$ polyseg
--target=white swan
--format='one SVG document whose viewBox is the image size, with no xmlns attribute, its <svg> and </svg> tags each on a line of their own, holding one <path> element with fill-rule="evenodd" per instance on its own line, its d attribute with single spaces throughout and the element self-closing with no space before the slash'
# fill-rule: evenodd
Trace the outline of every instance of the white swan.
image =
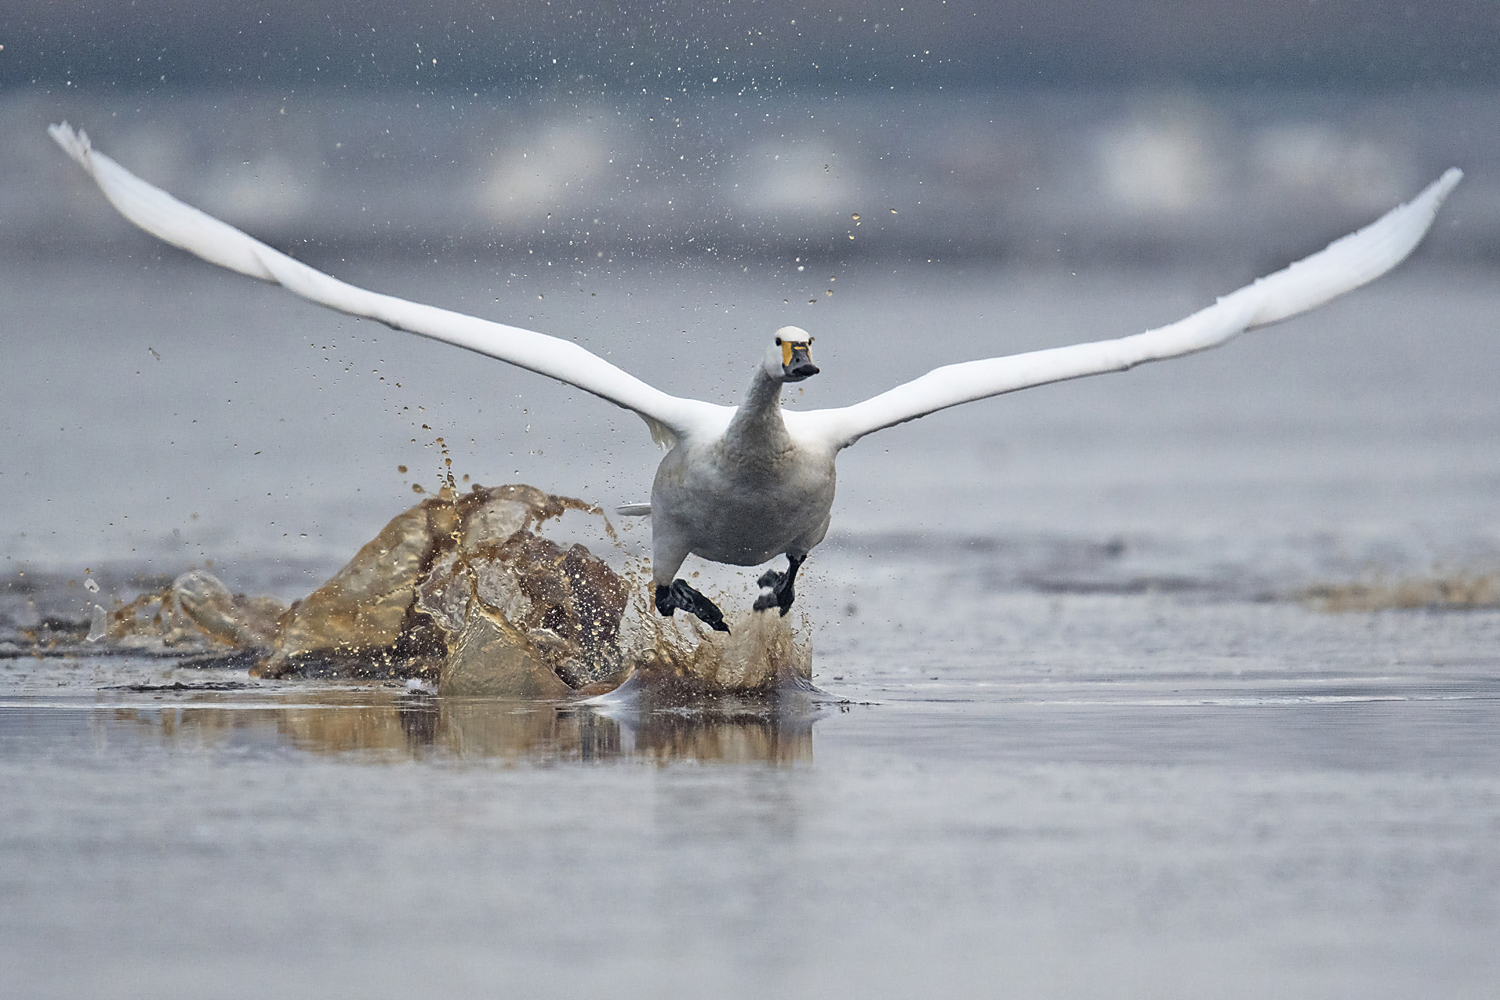
<svg viewBox="0 0 1500 1000">
<path fill-rule="evenodd" d="M 1359 231 L 1168 326 L 1127 337 L 946 366 L 852 406 L 801 412 L 780 409 L 781 385 L 817 374 L 809 353 L 814 338 L 794 326 L 780 329 L 755 369 L 745 399 L 737 408 L 666 395 L 573 343 L 550 336 L 357 288 L 310 268 L 155 188 L 92 148 L 86 135 L 65 123 L 48 127 L 51 135 L 93 178 L 111 203 L 130 221 L 163 240 L 221 266 L 280 285 L 315 303 L 485 354 L 577 387 L 641 415 L 655 439 L 669 449 L 655 476 L 651 502 L 621 511 L 652 515 L 654 599 L 661 614 L 687 610 L 718 630 L 727 630 L 720 608 L 675 575 L 689 553 L 714 561 L 751 567 L 785 553 L 789 567 L 762 575 L 756 609 L 791 608 L 796 570 L 827 531 L 835 486 L 835 456 L 865 435 L 954 405 L 1041 384 L 1123 370 L 1145 362 L 1186 355 L 1222 344 L 1240 332 L 1301 314 L 1374 279 L 1401 262 L 1423 238 L 1443 200 L 1463 176 L 1451 168 L 1413 199 Z"/>
</svg>

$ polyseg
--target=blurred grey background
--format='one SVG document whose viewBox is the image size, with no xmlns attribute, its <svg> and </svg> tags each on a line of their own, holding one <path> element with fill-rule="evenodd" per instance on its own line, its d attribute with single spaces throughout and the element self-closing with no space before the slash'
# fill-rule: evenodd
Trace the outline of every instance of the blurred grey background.
<svg viewBox="0 0 1500 1000">
<path fill-rule="evenodd" d="M 1500 79 L 1496 7 L 1487 0 L 1323 0 L 1319 3 L 1252 0 L 990 0 L 896 0 L 805 4 L 788 0 L 694 3 L 670 0 L 635 6 L 589 0 L 500 4 L 478 0 L 337 2 L 182 0 L 51 0 L 45 3 L 7 1 L 0 8 L 6 47 L 0 80 L 9 85 L 74 81 L 129 85 L 309 86 L 323 84 L 395 89 L 501 87 L 508 93 L 577 85 L 581 88 L 702 86 L 714 75 L 733 85 L 838 87 L 843 92 L 917 82 L 988 86 L 1044 83 L 1363 86 L 1433 83 L 1467 86 Z"/>
<path fill-rule="evenodd" d="M 360 284 L 573 338 L 670 391 L 733 401 L 764 333 L 791 322 L 815 331 L 825 372 L 791 406 L 849 403 L 942 363 L 1135 331 L 1173 320 L 1371 220 L 1455 164 L 1468 174 L 1412 263 L 1378 285 L 1311 317 L 1192 360 L 959 409 L 885 433 L 842 458 L 836 532 L 1005 537 L 1032 530 L 1093 542 L 1134 532 L 1186 557 L 1173 576 L 1237 581 L 1268 565 L 1271 589 L 1372 564 L 1421 570 L 1437 559 L 1487 568 L 1500 543 L 1496 315 L 1500 310 L 1500 73 L 1494 3 L 843 3 L 596 4 L 2 3 L 0 13 L 0 249 L 0 549 L 9 565 L 152 559 L 174 572 L 190 559 L 304 558 L 328 569 L 438 477 L 438 437 L 475 482 L 526 481 L 607 503 L 644 499 L 657 455 L 633 416 L 500 364 L 339 317 L 187 258 L 125 224 L 43 132 L 65 118 L 141 176 L 315 265 Z"/>
<path fill-rule="evenodd" d="M 901 4 L 660 3 L 637 9 L 612 4 L 196 3 L 6 3 L 0 5 L 0 118 L 10 139 L 0 151 L 0 241 L 17 253 L 64 249 L 124 230 L 98 199 L 54 178 L 60 161 L 36 125 L 67 116 L 128 165 L 208 210 L 326 264 L 345 251 L 422 256 L 444 247 L 501 256 L 531 250 L 581 261 L 624 255 L 776 255 L 803 250 L 850 261 L 871 254 L 1153 263 L 1254 245 L 1269 263 L 1283 262 L 1374 216 L 1455 162 L 1470 170 L 1461 209 L 1443 220 L 1451 235 L 1433 251 L 1469 259 L 1500 255 L 1500 189 L 1490 169 L 1500 145 L 1499 9 L 1489 2 L 1131 3 L 933 0 Z"/>
</svg>

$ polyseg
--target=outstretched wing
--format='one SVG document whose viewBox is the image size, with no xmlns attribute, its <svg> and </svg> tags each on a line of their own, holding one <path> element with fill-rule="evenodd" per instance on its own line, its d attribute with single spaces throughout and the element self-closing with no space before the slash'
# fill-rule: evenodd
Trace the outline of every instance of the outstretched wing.
<svg viewBox="0 0 1500 1000">
<path fill-rule="evenodd" d="M 89 173 L 115 208 L 132 223 L 163 240 L 218 265 L 281 286 L 313 302 L 344 313 L 376 320 L 393 328 L 453 344 L 565 382 L 641 415 L 660 444 L 690 433 L 695 429 L 724 422 L 713 415 L 722 408 L 705 402 L 671 396 L 647 384 L 575 344 L 546 335 L 358 288 L 307 266 L 141 180 L 107 156 L 93 149 L 85 132 L 75 132 L 66 122 L 48 127 L 56 142 Z"/>
<path fill-rule="evenodd" d="M 1048 383 L 1128 369 L 1143 363 L 1195 353 L 1221 344 L 1243 331 L 1273 323 L 1312 309 L 1379 277 L 1404 259 L 1425 236 L 1442 201 L 1464 176 L 1457 168 L 1448 170 L 1411 202 L 1396 208 L 1365 228 L 1333 242 L 1323 250 L 1217 300 L 1215 304 L 1173 324 L 1132 336 L 941 367 L 884 393 L 848 407 L 810 411 L 787 417 L 796 420 L 799 434 L 820 438 L 836 449 L 846 447 L 866 434 L 965 402 Z"/>
</svg>

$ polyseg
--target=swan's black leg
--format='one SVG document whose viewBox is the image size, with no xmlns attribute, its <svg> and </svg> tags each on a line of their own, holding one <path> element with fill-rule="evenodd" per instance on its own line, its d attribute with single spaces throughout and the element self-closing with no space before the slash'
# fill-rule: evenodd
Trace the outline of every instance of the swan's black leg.
<svg viewBox="0 0 1500 1000">
<path fill-rule="evenodd" d="M 778 607 L 782 616 L 787 614 L 795 599 L 794 588 L 795 575 L 807 556 L 793 556 L 788 554 L 789 565 L 786 572 L 769 570 L 758 579 L 758 586 L 770 589 L 770 593 L 761 594 L 754 603 L 754 610 L 765 610 L 774 606 Z"/>
<path fill-rule="evenodd" d="M 677 608 L 695 615 L 714 630 L 728 632 L 729 628 L 725 623 L 721 610 L 709 599 L 679 578 L 670 585 L 657 585 L 655 595 L 655 602 L 658 612 L 664 616 L 671 616 Z"/>
</svg>

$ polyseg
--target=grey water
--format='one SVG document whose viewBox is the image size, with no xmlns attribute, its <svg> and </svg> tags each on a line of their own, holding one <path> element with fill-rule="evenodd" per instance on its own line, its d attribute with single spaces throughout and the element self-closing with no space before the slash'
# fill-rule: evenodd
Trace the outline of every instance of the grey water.
<svg viewBox="0 0 1500 1000">
<path fill-rule="evenodd" d="M 1495 224 L 1483 103 L 1344 101 L 1139 106 L 1031 96 L 998 105 L 764 106 L 773 116 L 825 115 L 861 169 L 826 183 L 819 162 L 784 177 L 758 159 L 746 176 L 778 179 L 710 225 L 740 178 L 701 184 L 684 223 L 664 169 L 647 196 L 586 208 L 551 190 L 564 235 L 483 237 L 470 189 L 423 182 L 444 124 L 412 109 L 293 105 L 294 128 L 257 102 L 11 101 L 4 114 L 38 133 L 1 185 L 12 226 L 0 264 L 0 964 L 10 996 L 489 995 L 870 995 L 1466 997 L 1486 994 L 1500 972 L 1500 608 L 1386 608 L 1328 613 L 1306 596 L 1316 586 L 1491 575 L 1500 570 L 1500 281 L 1484 252 Z M 486 359 L 309 307 L 273 289 L 190 260 L 118 225 L 39 132 L 64 112 L 128 165 L 297 252 L 298 218 L 211 150 L 262 137 L 278 157 L 272 194 L 309 159 L 307 257 L 354 283 L 568 337 L 669 391 L 732 402 L 770 330 L 794 322 L 814 333 L 821 374 L 787 397 L 789 407 L 850 403 L 943 363 L 1128 333 L 1171 321 L 1373 217 L 1467 151 L 1469 172 L 1428 243 L 1401 271 L 1318 312 L 1194 357 L 970 405 L 874 435 L 842 456 L 833 534 L 806 566 L 796 614 L 813 641 L 817 698 L 680 712 L 639 705 L 531 706 L 440 699 L 421 689 L 252 680 L 243 668 L 34 642 L 184 569 L 206 565 L 235 589 L 293 599 L 308 592 L 452 466 L 475 483 L 525 482 L 609 506 L 646 498 L 658 453 L 634 415 Z M 877 137 L 908 124 L 1028 152 L 994 174 L 1015 209 L 982 235 L 983 162 L 922 140 L 891 181 Z M 1345 203 L 1314 193 L 1286 208 L 1295 149 L 1373 166 Z M 1149 205 L 1104 168 L 1127 153 L 1190 169 L 1192 205 Z M 727 601 L 750 600 L 749 571 L 696 567 Z M 467 132 L 439 179 L 478 171 L 488 151 Z M 548 221 L 491 207 L 490 225 L 541 231 Z M 721 124 L 694 137 L 695 166 L 736 130 Z M 1020 200 L 1038 174 L 1068 181 L 1043 204 Z M 679 228 L 639 249 L 625 237 L 656 219 Z M 622 521 L 621 559 L 646 551 L 645 528 Z M 314 140 L 363 150 L 348 174 Z M 603 141 L 583 123 L 555 157 Z M 408 137 L 383 151 L 372 118 Z M 1070 123 L 1070 142 L 1048 145 L 1050 119 Z M 628 133 L 665 157 L 646 121 Z M 731 214 L 760 235 L 731 244 Z M 943 213 L 917 211 L 930 181 Z M 812 222 L 813 239 L 771 237 Z"/>
</svg>

